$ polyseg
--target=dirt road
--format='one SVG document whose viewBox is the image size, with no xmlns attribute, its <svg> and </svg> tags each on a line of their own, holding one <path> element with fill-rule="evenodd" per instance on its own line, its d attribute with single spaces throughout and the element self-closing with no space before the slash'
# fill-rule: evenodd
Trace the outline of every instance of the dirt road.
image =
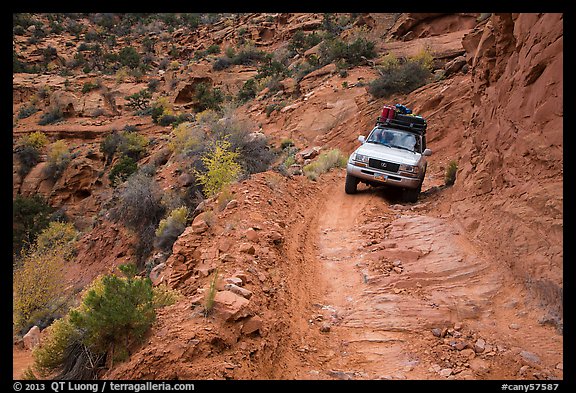
<svg viewBox="0 0 576 393">
<path fill-rule="evenodd" d="M 325 177 L 322 192 L 310 200 L 287 243 L 288 257 L 294 267 L 290 279 L 294 284 L 291 311 L 293 315 L 293 350 L 299 356 L 287 355 L 277 378 L 296 379 L 506 379 L 562 378 L 562 336 L 551 327 L 538 322 L 538 311 L 529 307 L 521 287 L 503 265 L 494 260 L 450 218 L 437 215 L 440 193 L 425 195 L 414 205 L 395 200 L 392 194 L 361 186 L 357 195 L 346 195 L 343 190 L 343 172 Z"/>
</svg>

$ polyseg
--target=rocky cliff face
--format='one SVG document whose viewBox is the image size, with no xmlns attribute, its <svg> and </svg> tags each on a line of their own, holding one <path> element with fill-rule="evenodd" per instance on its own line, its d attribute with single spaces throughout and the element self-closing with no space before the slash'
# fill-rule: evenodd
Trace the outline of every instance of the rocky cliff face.
<svg viewBox="0 0 576 393">
<path fill-rule="evenodd" d="M 540 303 L 556 318 L 562 319 L 563 204 L 563 14 L 495 14 L 463 38 L 463 44 L 466 49 L 471 71 L 472 88 L 470 122 L 464 130 L 458 175 L 459 180 L 455 186 L 452 211 L 470 232 L 493 250 L 494 256 L 511 267 Z"/>
</svg>

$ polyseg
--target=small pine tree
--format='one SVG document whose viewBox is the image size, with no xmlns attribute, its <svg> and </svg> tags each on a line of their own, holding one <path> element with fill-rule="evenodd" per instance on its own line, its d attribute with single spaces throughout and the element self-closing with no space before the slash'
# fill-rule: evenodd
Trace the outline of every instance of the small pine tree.
<svg viewBox="0 0 576 393">
<path fill-rule="evenodd" d="M 114 360 L 122 360 L 127 355 L 128 347 L 142 338 L 155 319 L 152 284 L 149 278 L 136 277 L 136 267 L 132 265 L 121 265 L 119 268 L 126 277 L 119 277 L 113 274 L 102 277 L 84 296 L 81 306 L 77 309 L 69 311 L 70 323 L 85 332 L 84 342 L 94 353 L 107 353 Z"/>
</svg>

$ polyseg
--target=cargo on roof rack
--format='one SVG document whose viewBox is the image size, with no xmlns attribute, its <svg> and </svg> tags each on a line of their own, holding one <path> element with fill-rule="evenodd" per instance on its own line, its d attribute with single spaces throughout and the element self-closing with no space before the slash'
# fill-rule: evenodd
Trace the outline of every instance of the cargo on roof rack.
<svg viewBox="0 0 576 393">
<path fill-rule="evenodd" d="M 401 115 L 397 114 L 395 118 L 391 118 L 383 119 L 379 116 L 377 119 L 376 125 L 399 129 L 412 132 L 417 133 L 421 135 L 426 133 L 427 125 L 426 120 L 419 116 Z"/>
</svg>

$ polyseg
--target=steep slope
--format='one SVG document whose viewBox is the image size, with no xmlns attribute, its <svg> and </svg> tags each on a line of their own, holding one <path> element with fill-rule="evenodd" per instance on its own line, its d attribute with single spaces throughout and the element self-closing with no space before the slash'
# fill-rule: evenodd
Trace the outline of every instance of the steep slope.
<svg viewBox="0 0 576 393">
<path fill-rule="evenodd" d="M 339 148 L 347 155 L 357 146 L 356 136 L 369 132 L 384 103 L 402 102 L 429 120 L 428 143 L 433 152 L 420 201 L 412 206 L 396 199 L 394 193 L 365 188 L 354 198 L 343 193 L 344 171 L 336 169 L 313 182 L 302 176 L 285 177 L 274 171 L 260 173 L 231 187 L 232 200 L 223 205 L 217 197 L 204 202 L 203 213 L 178 237 L 167 260 L 153 274 L 154 282 L 165 282 L 186 296 L 175 305 L 162 309 L 144 344 L 133 348 L 129 359 L 101 375 L 111 379 L 562 379 L 563 195 L 562 14 L 495 14 L 481 21 L 476 14 L 429 14 L 413 15 L 365 14 L 354 23 L 378 42 L 379 54 L 413 55 L 427 47 L 434 55 L 438 70 L 457 56 L 465 55 L 466 68 L 405 95 L 374 100 L 365 85 L 379 75 L 374 62 L 339 73 L 333 64 L 314 71 L 298 82 L 287 77 L 276 95 L 261 94 L 236 110 L 276 144 L 288 137 L 299 147 Z M 62 124 L 40 127 L 47 134 L 77 142 L 79 155 L 86 157 L 54 185 L 41 177 L 41 166 L 21 180 L 14 166 L 14 193 L 45 193 L 55 205 L 64 206 L 86 231 L 79 247 L 79 259 L 69 267 L 69 281 L 81 288 L 94 278 L 133 258 L 132 235 L 98 215 L 110 196 L 103 155 L 97 152 L 103 136 L 131 124 L 155 141 L 153 152 L 143 163 L 162 158 L 170 130 L 140 116 L 127 116 L 122 97 L 146 85 L 135 80 L 96 93 L 89 102 L 68 97 L 83 117 L 73 115 Z M 320 30 L 322 17 L 314 14 L 246 14 L 200 29 L 189 35 L 177 30 L 170 41 L 162 41 L 157 48 L 168 52 L 172 41 L 183 46 L 182 59 L 213 44 L 236 44 L 242 35 L 251 37 L 259 48 L 280 52 L 294 32 Z M 192 91 L 201 80 L 235 94 L 257 68 L 239 65 L 218 73 L 205 60 L 163 73 L 159 95 L 169 96 L 176 108 L 193 109 Z M 182 169 L 169 159 L 162 159 L 157 179 L 165 191 L 183 186 Z M 15 112 L 29 97 L 34 81 L 15 75 Z M 105 116 L 90 117 L 90 107 L 104 105 L 96 95 L 116 96 L 116 109 Z M 450 160 L 459 162 L 456 185 L 444 188 L 444 171 Z M 215 274 L 219 277 L 213 314 L 202 312 Z M 34 131 L 39 114 L 15 125 L 14 136 Z M 65 82 L 53 76 L 44 82 L 55 88 Z M 74 81 L 77 90 L 84 79 Z"/>
</svg>

